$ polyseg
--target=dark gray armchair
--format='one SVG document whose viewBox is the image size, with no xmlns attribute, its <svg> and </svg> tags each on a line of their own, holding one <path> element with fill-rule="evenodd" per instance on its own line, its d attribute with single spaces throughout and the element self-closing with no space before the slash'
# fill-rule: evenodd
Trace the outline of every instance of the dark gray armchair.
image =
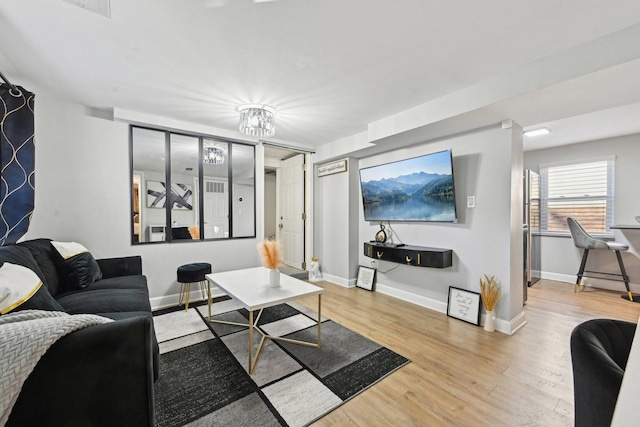
<svg viewBox="0 0 640 427">
<path fill-rule="evenodd" d="M 619 320 L 601 319 L 593 319 L 585 322 L 577 326 L 573 331 L 571 337 L 571 352 L 574 382 L 575 427 L 606 427 L 610 426 L 636 328 L 636 324 Z"/>
</svg>

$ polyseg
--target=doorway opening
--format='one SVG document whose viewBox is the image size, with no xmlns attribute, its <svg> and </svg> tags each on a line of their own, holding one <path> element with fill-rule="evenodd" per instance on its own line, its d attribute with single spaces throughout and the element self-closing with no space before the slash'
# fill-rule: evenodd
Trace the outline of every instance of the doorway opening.
<svg viewBox="0 0 640 427">
<path fill-rule="evenodd" d="M 275 238 L 281 243 L 283 251 L 283 273 L 305 279 L 309 276 L 306 270 L 310 231 L 309 210 L 309 198 L 307 170 L 307 166 L 310 162 L 310 153 L 264 144 L 264 239 Z"/>
</svg>

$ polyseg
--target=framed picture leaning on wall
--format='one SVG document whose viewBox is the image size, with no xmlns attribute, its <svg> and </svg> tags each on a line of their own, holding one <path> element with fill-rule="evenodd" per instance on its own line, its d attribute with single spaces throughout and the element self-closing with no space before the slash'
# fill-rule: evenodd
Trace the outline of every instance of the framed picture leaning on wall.
<svg viewBox="0 0 640 427">
<path fill-rule="evenodd" d="M 375 285 L 376 269 L 360 265 L 358 271 L 356 286 L 373 292 Z"/>
<path fill-rule="evenodd" d="M 481 297 L 479 293 L 451 286 L 449 288 L 447 310 L 447 316 L 456 318 L 475 325 L 478 326 L 480 323 L 480 311 Z"/>
</svg>

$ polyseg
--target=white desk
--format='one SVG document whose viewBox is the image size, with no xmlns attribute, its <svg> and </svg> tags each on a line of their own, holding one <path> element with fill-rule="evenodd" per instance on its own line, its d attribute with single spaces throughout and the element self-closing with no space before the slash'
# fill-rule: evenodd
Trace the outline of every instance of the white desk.
<svg viewBox="0 0 640 427">
<path fill-rule="evenodd" d="M 325 289 L 286 275 L 281 274 L 280 281 L 280 287 L 274 288 L 268 286 L 269 277 L 269 270 L 263 267 L 252 268 L 205 275 L 208 281 L 209 309 L 208 318 L 210 322 L 249 327 L 249 353 L 248 373 L 252 374 L 263 346 L 266 339 L 279 340 L 319 348 L 321 343 L 321 295 Z M 317 343 L 313 343 L 269 335 L 257 326 L 263 309 L 283 303 L 305 297 L 318 295 Z M 249 311 L 249 324 L 211 320 L 211 299 L 210 284 L 213 284 L 237 301 Z M 263 335 L 254 358 L 252 355 L 254 330 Z M 254 319 L 255 310 L 260 310 L 258 316 Z"/>
<path fill-rule="evenodd" d="M 636 427 L 639 425 L 638 412 L 637 410 L 640 403 L 640 331 L 637 327 L 621 386 L 612 420 L 611 427 Z"/>
</svg>

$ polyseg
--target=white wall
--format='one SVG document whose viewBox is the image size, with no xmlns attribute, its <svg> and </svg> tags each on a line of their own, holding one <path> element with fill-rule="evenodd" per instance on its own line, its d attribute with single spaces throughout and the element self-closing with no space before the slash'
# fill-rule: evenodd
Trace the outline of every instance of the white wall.
<svg viewBox="0 0 640 427">
<path fill-rule="evenodd" d="M 314 239 L 315 245 L 314 252 L 318 257 L 324 279 L 346 286 L 353 286 L 358 263 L 358 248 L 362 245 L 358 240 L 358 232 L 357 211 L 359 203 L 358 199 L 354 198 L 358 191 L 359 184 L 358 163 L 357 159 L 347 158 L 348 165 L 347 172 L 333 174 L 317 178 L 317 166 L 314 171 L 315 189 Z"/>
<path fill-rule="evenodd" d="M 614 224 L 637 224 L 633 217 L 640 214 L 640 199 L 638 191 L 640 180 L 640 134 L 581 143 L 541 150 L 524 152 L 524 168 L 539 171 L 539 165 L 557 162 L 585 160 L 607 156 L 615 155 L 615 191 Z M 575 247 L 570 237 L 553 237 L 543 236 L 541 240 L 542 260 L 541 258 L 542 277 L 574 283 L 581 260 L 582 250 Z M 615 230 L 615 240 L 629 244 L 631 250 L 622 254 L 625 267 L 632 282 L 632 290 L 640 293 L 640 230 Z M 590 251 L 587 269 L 618 273 L 619 269 L 614 253 L 607 251 Z M 624 290 L 624 285 L 618 282 L 589 279 L 585 279 L 583 283 L 598 287 L 616 290 Z"/>
<path fill-rule="evenodd" d="M 512 246 L 522 247 L 521 233 L 511 233 L 512 165 L 518 153 L 514 146 L 513 130 L 489 129 L 444 139 L 359 160 L 349 159 L 349 172 L 315 179 L 315 250 L 325 277 L 346 285 L 353 282 L 358 264 L 368 265 L 369 259 L 362 256 L 362 243 L 373 238 L 378 225 L 363 222 L 358 181 L 358 168 L 451 148 L 453 152 L 460 224 L 397 224 L 394 228 L 406 243 L 453 248 L 454 267 L 442 270 L 401 266 L 392 272 L 380 275 L 379 282 L 400 296 L 409 296 L 419 303 L 446 305 L 447 287 L 453 285 L 477 290 L 478 279 L 483 273 L 494 274 L 503 285 L 504 300 L 508 301 L 520 283 L 513 278 L 522 277 L 521 259 L 513 259 Z M 143 259 L 143 269 L 149 280 L 150 294 L 155 305 L 175 303 L 179 287 L 175 275 L 177 266 L 191 262 L 211 262 L 215 272 L 259 265 L 255 239 L 132 246 L 130 242 L 130 202 L 128 128 L 127 124 L 90 117 L 82 106 L 60 101 L 41 94 L 36 98 L 36 207 L 30 230 L 25 239 L 42 237 L 83 242 L 97 258 L 140 254 Z M 512 305 L 501 303 L 497 312 L 498 318 L 510 320 L 518 314 L 518 298 L 514 296 Z M 262 195 L 264 180 L 258 173 L 256 190 L 259 195 L 257 217 L 262 218 Z M 467 211 L 464 204 L 467 195 L 477 195 L 477 208 Z M 264 166 L 258 158 L 258 170 Z M 382 263 L 380 270 L 390 268 Z"/>
<path fill-rule="evenodd" d="M 453 249 L 453 266 L 445 269 L 421 268 L 381 261 L 379 267 L 378 282 L 384 292 L 398 295 L 440 311 L 445 311 L 449 285 L 479 292 L 479 278 L 485 274 L 494 275 L 502 288 L 503 298 L 496 311 L 496 317 L 509 321 L 522 312 L 522 254 L 521 209 L 512 204 L 512 169 L 521 167 L 521 150 L 513 140 L 512 130 L 494 128 L 442 139 L 413 147 L 394 151 L 360 160 L 360 168 L 386 163 L 452 148 L 458 223 L 391 223 L 392 227 L 402 242 L 412 245 Z M 372 240 L 379 227 L 377 223 L 366 223 L 360 206 L 360 242 Z M 472 195 L 476 196 L 476 208 L 466 208 L 466 197 Z M 517 232 L 512 235 L 512 215 L 517 216 Z M 359 262 L 364 265 L 370 265 L 371 260 L 362 254 Z M 517 255 L 512 252 L 512 248 L 518 248 Z M 514 295 L 512 304 L 509 296 Z"/>
<path fill-rule="evenodd" d="M 97 258 L 133 255 L 142 255 L 143 272 L 147 275 L 152 302 L 156 305 L 176 303 L 179 286 L 176 280 L 176 267 L 193 262 L 210 262 L 215 272 L 259 265 L 259 259 L 256 249 L 257 239 L 242 239 L 230 241 L 200 242 L 183 242 L 176 244 L 131 245 L 128 125 L 88 116 L 82 106 L 57 100 L 38 93 L 35 104 L 36 136 L 36 181 L 35 210 L 29 231 L 23 240 L 41 237 L 82 242 Z M 259 176 L 256 190 L 261 193 L 263 180 Z M 258 217 L 263 213 L 258 209 Z"/>
<path fill-rule="evenodd" d="M 379 265 L 377 287 L 380 291 L 445 313 L 449 285 L 479 291 L 479 278 L 486 274 L 495 275 L 502 288 L 503 296 L 496 312 L 501 330 L 511 332 L 524 322 L 522 311 L 522 157 L 521 128 L 517 126 L 505 130 L 495 127 L 458 135 L 359 159 L 358 169 L 452 148 L 458 217 L 458 223 L 392 223 L 392 227 L 402 242 L 413 245 L 449 248 L 453 250 L 453 266 L 445 269 L 420 268 L 381 261 Z M 378 223 L 364 222 L 357 169 L 350 164 L 349 172 L 316 179 L 316 236 L 324 276 L 339 283 L 344 283 L 355 277 L 355 270 L 350 270 L 349 259 L 355 248 L 359 264 L 369 266 L 372 260 L 363 254 L 363 242 L 372 240 L 379 229 Z M 466 196 L 476 195 L 476 208 L 466 209 Z M 353 220 L 358 230 L 358 238 L 349 237 L 354 227 Z M 349 208 L 355 204 L 358 212 L 354 219 Z"/>
</svg>

